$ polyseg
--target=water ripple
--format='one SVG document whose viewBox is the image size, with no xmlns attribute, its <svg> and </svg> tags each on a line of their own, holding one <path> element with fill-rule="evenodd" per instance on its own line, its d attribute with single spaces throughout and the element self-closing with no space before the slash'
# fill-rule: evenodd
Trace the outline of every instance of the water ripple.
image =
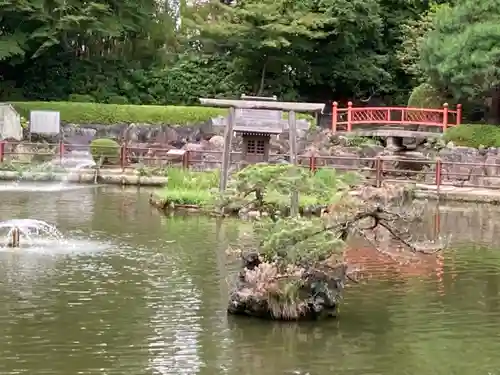
<svg viewBox="0 0 500 375">
<path fill-rule="evenodd" d="M 49 246 L 24 252 L 0 251 L 0 374 L 89 374 L 175 374 L 348 375 L 499 374 L 500 296 L 500 253 L 492 248 L 463 245 L 465 237 L 477 243 L 489 237 L 493 244 L 500 215 L 488 209 L 472 220 L 460 211 L 447 210 L 439 220 L 443 231 L 460 228 L 455 250 L 447 252 L 442 258 L 426 258 L 408 266 L 354 252 L 350 254 L 364 269 L 366 278 L 346 289 L 339 320 L 301 324 L 281 324 L 226 316 L 227 282 L 235 272 L 223 253 L 229 242 L 236 241 L 248 228 L 241 228 L 226 221 L 222 226 L 207 218 L 160 219 L 147 203 L 147 196 L 131 190 L 99 188 L 60 192 L 56 194 L 16 192 L 1 196 L 0 219 L 35 217 L 55 224 L 69 241 L 57 247 Z"/>
</svg>

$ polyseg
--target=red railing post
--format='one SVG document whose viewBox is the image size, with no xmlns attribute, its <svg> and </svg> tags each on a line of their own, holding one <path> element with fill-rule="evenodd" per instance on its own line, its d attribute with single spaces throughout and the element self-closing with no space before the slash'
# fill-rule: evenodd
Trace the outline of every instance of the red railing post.
<svg viewBox="0 0 500 375">
<path fill-rule="evenodd" d="M 380 156 L 377 156 L 375 160 L 375 169 L 376 177 L 375 184 L 377 188 L 380 188 L 381 187 L 382 179 L 382 160 Z"/>
<path fill-rule="evenodd" d="M 456 125 L 460 125 L 461 123 L 462 109 L 462 105 L 460 104 L 458 104 L 456 108 Z"/>
<path fill-rule="evenodd" d="M 5 146 L 6 142 L 4 141 L 0 141 L 0 163 L 2 163 L 4 162 Z"/>
<path fill-rule="evenodd" d="M 444 103 L 443 108 L 443 122 L 442 126 L 443 128 L 443 132 L 447 130 L 448 122 L 448 103 Z"/>
<path fill-rule="evenodd" d="M 440 188 L 442 181 L 442 162 L 440 157 L 436 158 L 436 162 L 435 169 L 436 169 L 435 174 L 435 182 L 438 195 L 440 192 Z"/>
<path fill-rule="evenodd" d="M 182 165 L 184 169 L 189 169 L 190 157 L 190 151 L 188 150 L 186 150 L 183 156 L 182 163 Z"/>
<path fill-rule="evenodd" d="M 316 171 L 316 157 L 315 155 L 311 155 L 310 157 L 309 164 L 309 168 L 311 172 L 315 173 Z"/>
<path fill-rule="evenodd" d="M 64 153 L 64 144 L 62 140 L 60 140 L 59 143 L 59 164 L 62 165 L 62 161 Z"/>
<path fill-rule="evenodd" d="M 347 117 L 347 131 L 350 132 L 352 131 L 352 107 L 353 103 L 350 101 L 348 102 Z"/>
<path fill-rule="evenodd" d="M 334 100 L 332 107 L 332 123 L 331 127 L 332 133 L 336 133 L 337 129 L 338 110 L 338 103 L 335 101 Z"/>
</svg>

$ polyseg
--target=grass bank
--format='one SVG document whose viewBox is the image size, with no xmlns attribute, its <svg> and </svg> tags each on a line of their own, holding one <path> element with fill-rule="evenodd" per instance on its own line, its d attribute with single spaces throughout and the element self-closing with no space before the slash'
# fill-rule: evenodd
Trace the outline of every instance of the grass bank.
<svg viewBox="0 0 500 375">
<path fill-rule="evenodd" d="M 453 142 L 455 145 L 460 146 L 476 148 L 484 147 L 486 148 L 493 147 L 497 148 L 500 147 L 500 126 L 496 125 L 478 124 L 464 124 L 447 129 L 442 138 L 447 142 Z"/>
<path fill-rule="evenodd" d="M 48 110 L 59 111 L 61 121 L 66 123 L 81 124 L 99 124 L 108 125 L 124 123 L 159 124 L 164 124 L 181 126 L 185 126 L 204 122 L 214 117 L 227 115 L 227 109 L 196 106 L 174 106 L 111 104 L 72 102 L 13 102 L 11 103 L 22 116 L 29 120 L 29 111 L 36 110 Z M 306 119 L 312 123 L 313 118 L 312 116 L 300 114 L 297 118 Z"/>
<path fill-rule="evenodd" d="M 167 186 L 157 193 L 158 198 L 162 200 L 168 205 L 196 205 L 201 207 L 210 205 L 213 201 L 213 195 L 212 191 L 218 187 L 219 181 L 219 170 L 199 172 L 186 169 L 176 168 L 169 168 L 166 173 L 168 179 Z"/>
</svg>

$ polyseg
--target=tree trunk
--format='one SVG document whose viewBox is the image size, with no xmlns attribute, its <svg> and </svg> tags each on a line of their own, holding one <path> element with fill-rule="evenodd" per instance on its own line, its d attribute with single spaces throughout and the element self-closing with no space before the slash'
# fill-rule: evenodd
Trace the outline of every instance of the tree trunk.
<svg viewBox="0 0 500 375">
<path fill-rule="evenodd" d="M 491 91 L 491 95 L 488 105 L 489 103 L 489 108 L 487 118 L 487 122 L 490 124 L 500 125 L 500 87 L 496 87 Z"/>
<path fill-rule="evenodd" d="M 266 59 L 262 68 L 260 82 L 259 88 L 257 92 L 257 96 L 262 96 L 265 86 L 265 79 L 268 61 L 268 59 Z"/>
</svg>

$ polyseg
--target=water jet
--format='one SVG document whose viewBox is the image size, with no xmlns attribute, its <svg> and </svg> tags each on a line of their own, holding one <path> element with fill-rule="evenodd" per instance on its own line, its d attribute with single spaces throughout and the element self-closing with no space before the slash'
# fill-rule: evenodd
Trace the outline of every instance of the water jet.
<svg viewBox="0 0 500 375">
<path fill-rule="evenodd" d="M 53 226 L 41 220 L 29 219 L 13 219 L 1 222 L 0 223 L 0 240 L 3 236 L 4 241 L 0 242 L 0 246 L 5 246 L 11 248 L 18 248 L 26 246 L 31 246 L 45 242 L 61 241 L 63 239 L 63 235 Z"/>
</svg>

